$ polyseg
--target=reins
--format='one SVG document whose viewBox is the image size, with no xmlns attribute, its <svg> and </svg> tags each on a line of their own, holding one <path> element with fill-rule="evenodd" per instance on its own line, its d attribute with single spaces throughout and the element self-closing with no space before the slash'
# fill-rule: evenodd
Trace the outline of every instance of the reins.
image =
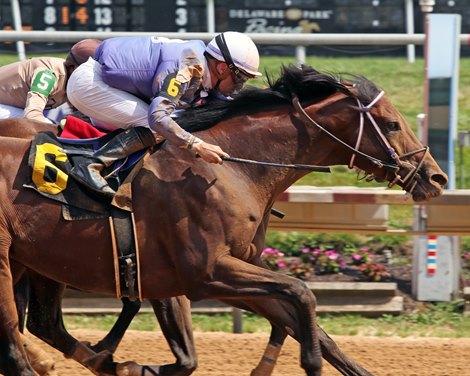
<svg viewBox="0 0 470 376">
<path fill-rule="evenodd" d="M 256 165 L 273 167 L 286 168 L 291 168 L 296 169 L 313 171 L 320 172 L 331 172 L 330 168 L 325 166 L 320 166 L 300 164 L 286 164 L 266 162 L 252 160 L 232 157 L 222 157 L 222 160 L 232 162 L 249 164 Z"/>
<path fill-rule="evenodd" d="M 414 151 L 403 154 L 400 157 L 384 135 L 370 112 L 371 108 L 385 95 L 382 90 L 366 107 L 357 99 L 359 107 L 360 118 L 358 138 L 354 147 L 341 140 L 332 133 L 319 124 L 308 115 L 301 105 L 297 96 L 293 97 L 292 102 L 294 107 L 303 118 L 306 123 L 313 125 L 324 132 L 330 137 L 348 149 L 352 152 L 351 158 L 348 167 L 353 168 L 356 155 L 362 156 L 379 168 L 388 168 L 394 170 L 395 176 L 388 184 L 389 189 L 399 182 L 404 190 L 415 180 L 413 185 L 409 191 L 411 194 L 417 183 L 415 177 L 422 166 L 429 149 L 428 145 Z M 395 163 L 390 163 L 374 157 L 359 150 L 360 144 L 362 139 L 364 123 L 364 112 L 375 130 L 375 134 L 384 148 Z M 407 161 L 402 161 L 401 158 L 405 158 L 423 152 L 423 156 L 416 166 Z M 410 170 L 403 179 L 400 175 L 399 170 L 406 165 L 411 166 Z"/>
<path fill-rule="evenodd" d="M 384 167 L 394 168 L 399 167 L 395 164 L 390 164 L 362 152 L 353 147 L 337 137 L 314 120 L 307 114 L 300 104 L 298 98 L 294 96 L 293 103 L 294 107 L 304 118 L 307 122 L 314 125 L 328 135 L 333 139 L 341 144 L 350 150 L 354 153 L 362 156 L 370 161 L 378 167 Z"/>
</svg>

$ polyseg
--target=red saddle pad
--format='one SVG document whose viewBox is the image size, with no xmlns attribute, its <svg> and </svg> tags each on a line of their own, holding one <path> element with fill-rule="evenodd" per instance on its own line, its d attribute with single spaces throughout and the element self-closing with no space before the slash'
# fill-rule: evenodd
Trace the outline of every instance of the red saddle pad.
<svg viewBox="0 0 470 376">
<path fill-rule="evenodd" d="M 92 125 L 85 121 L 70 115 L 66 117 L 65 125 L 61 134 L 60 135 L 61 138 L 78 139 L 97 138 L 105 135 L 106 133 L 99 130 Z"/>
</svg>

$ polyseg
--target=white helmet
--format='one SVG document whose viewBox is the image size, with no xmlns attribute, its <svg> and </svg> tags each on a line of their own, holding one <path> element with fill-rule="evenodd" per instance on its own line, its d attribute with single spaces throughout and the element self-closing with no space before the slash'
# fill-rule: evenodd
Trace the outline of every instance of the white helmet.
<svg viewBox="0 0 470 376">
<path fill-rule="evenodd" d="M 258 50 L 251 38 L 244 34 L 237 32 L 225 32 L 218 35 L 210 41 L 206 48 L 206 52 L 217 60 L 226 62 L 233 71 L 238 70 L 249 76 L 259 76 L 263 75 L 258 70 L 260 61 Z"/>
</svg>

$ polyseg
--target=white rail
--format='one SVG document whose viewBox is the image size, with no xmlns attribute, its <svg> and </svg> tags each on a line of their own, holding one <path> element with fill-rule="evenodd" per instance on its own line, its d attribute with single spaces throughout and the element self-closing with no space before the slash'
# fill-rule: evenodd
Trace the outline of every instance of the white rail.
<svg viewBox="0 0 470 376">
<path fill-rule="evenodd" d="M 423 45 L 425 40 L 424 34 L 312 34 L 293 33 L 285 34 L 252 33 L 248 35 L 253 39 L 255 43 L 269 45 L 293 45 L 300 46 L 323 45 L 407 45 L 412 44 L 419 45 Z M 14 42 L 18 41 L 37 42 L 42 42 L 71 43 L 88 38 L 105 39 L 113 37 L 130 36 L 154 36 L 156 35 L 169 38 L 190 39 L 199 39 L 208 42 L 217 34 L 213 33 L 180 33 L 158 32 L 94 32 L 72 31 L 0 31 L 0 41 L 7 41 Z M 462 45 L 470 45 L 470 34 L 461 34 L 460 39 Z"/>
<path fill-rule="evenodd" d="M 294 185 L 278 197 L 274 207 L 287 215 L 282 219 L 271 216 L 269 226 L 270 230 L 281 231 L 335 232 L 340 233 L 382 234 L 395 235 L 426 235 L 430 234 L 460 236 L 470 236 L 470 213 L 468 209 L 470 202 L 470 189 L 444 190 L 442 195 L 420 205 L 426 206 L 426 219 L 422 224 L 423 229 L 415 230 L 390 228 L 388 215 L 389 211 L 389 205 L 412 205 L 416 209 L 418 204 L 407 197 L 403 191 L 374 188 L 342 187 L 318 187 Z"/>
</svg>

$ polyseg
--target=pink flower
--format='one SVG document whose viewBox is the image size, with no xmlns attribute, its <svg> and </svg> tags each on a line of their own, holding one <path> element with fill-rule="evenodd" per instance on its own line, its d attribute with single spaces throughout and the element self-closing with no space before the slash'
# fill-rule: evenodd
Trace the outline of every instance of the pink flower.
<svg viewBox="0 0 470 376">
<path fill-rule="evenodd" d="M 275 253 L 273 252 L 275 251 L 271 248 L 266 248 L 262 251 L 262 255 L 267 255 Z"/>
<path fill-rule="evenodd" d="M 317 255 L 323 253 L 323 250 L 319 248 L 317 248 L 311 253 L 316 256 Z"/>
</svg>

